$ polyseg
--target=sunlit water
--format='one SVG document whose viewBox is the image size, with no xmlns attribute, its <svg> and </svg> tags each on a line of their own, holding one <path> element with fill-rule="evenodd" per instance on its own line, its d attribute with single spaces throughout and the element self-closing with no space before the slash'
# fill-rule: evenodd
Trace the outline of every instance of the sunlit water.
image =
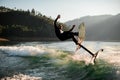
<svg viewBox="0 0 120 80">
<path fill-rule="evenodd" d="M 67 51 L 69 55 L 70 54 L 75 54 L 72 57 L 72 59 L 77 60 L 82 60 L 86 61 L 86 64 L 88 64 L 91 58 L 91 55 L 83 49 L 82 48 L 75 53 L 76 46 L 73 42 L 69 41 L 65 42 L 21 42 L 17 44 L 11 45 L 7 45 L 9 46 L 5 45 L 5 46 L 3 45 L 0 46 L 0 70 L 2 70 L 2 68 L 10 68 L 10 70 L 14 70 L 14 68 L 20 69 L 30 65 L 27 63 L 30 61 L 25 60 L 22 58 L 20 57 L 33 56 L 40 56 L 44 54 L 48 54 L 55 53 L 57 54 L 58 50 L 65 51 Z M 104 49 L 104 52 L 99 53 L 98 57 L 96 58 L 101 59 L 102 59 L 106 61 L 111 64 L 112 64 L 118 68 L 120 67 L 120 42 L 98 42 L 100 41 L 95 42 L 89 41 L 87 41 L 81 44 L 83 45 L 87 48 L 94 53 L 100 49 Z M 40 74 L 35 73 L 31 73 L 32 76 L 40 76 L 45 74 L 43 73 L 44 74 L 38 73 Z M 7 74 L 6 72 L 4 75 Z M 30 69 L 29 71 L 31 71 Z"/>
</svg>

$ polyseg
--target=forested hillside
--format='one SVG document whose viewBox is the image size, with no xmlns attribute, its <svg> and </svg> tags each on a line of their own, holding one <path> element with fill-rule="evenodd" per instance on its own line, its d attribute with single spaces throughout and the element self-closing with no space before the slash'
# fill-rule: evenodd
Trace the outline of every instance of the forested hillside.
<svg viewBox="0 0 120 80">
<path fill-rule="evenodd" d="M 0 37 L 2 37 L 12 40 L 18 39 L 22 39 L 26 40 L 27 38 L 33 40 L 31 39 L 40 40 L 53 40 L 51 39 L 55 40 L 57 39 L 54 32 L 53 21 L 54 21 L 53 19 L 49 17 L 49 18 L 44 15 L 43 16 L 40 12 L 36 12 L 33 8 L 30 12 L 29 10 L 25 11 L 20 9 L 21 10 L 16 10 L 3 7 L 0 7 Z"/>
</svg>

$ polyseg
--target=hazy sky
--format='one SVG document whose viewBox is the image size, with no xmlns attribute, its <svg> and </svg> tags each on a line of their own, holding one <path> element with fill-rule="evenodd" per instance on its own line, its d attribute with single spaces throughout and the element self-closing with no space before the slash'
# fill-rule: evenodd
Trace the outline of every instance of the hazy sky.
<svg viewBox="0 0 120 80">
<path fill-rule="evenodd" d="M 53 19 L 58 15 L 56 14 L 61 14 L 61 18 L 60 21 L 63 22 L 77 18 L 78 18 L 89 15 L 94 16 L 92 15 L 97 15 L 110 14 L 115 15 L 119 13 L 120 13 L 120 0 L 0 0 L 0 6 L 4 6 L 7 7 L 12 8 L 16 7 L 18 9 L 22 9 L 26 10 L 29 9 L 31 10 L 33 8 L 36 10 L 49 17 L 50 15 Z"/>
</svg>

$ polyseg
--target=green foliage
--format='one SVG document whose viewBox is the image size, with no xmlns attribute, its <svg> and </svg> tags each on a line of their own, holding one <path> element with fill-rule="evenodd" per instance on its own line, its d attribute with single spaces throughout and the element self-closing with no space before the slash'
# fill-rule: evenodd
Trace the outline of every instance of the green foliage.
<svg viewBox="0 0 120 80">
<path fill-rule="evenodd" d="M 13 11 L 13 9 L 10 9 L 3 6 L 0 6 L 0 12 L 4 12 Z"/>
<path fill-rule="evenodd" d="M 35 15 L 35 9 L 32 9 L 31 12 L 32 15 Z"/>
<path fill-rule="evenodd" d="M 54 31 L 53 22 L 54 21 L 51 17 L 49 18 L 44 15 L 43 15 L 39 12 L 35 11 L 35 9 L 32 9 L 31 12 L 29 10 L 25 11 L 21 9 L 15 9 L 15 10 L 3 7 L 0 7 L 0 37 L 5 37 L 11 39 L 11 37 L 29 37 L 33 38 L 31 37 L 42 38 L 40 39 L 45 38 L 56 38 Z"/>
<path fill-rule="evenodd" d="M 10 40 L 14 40 L 17 39 L 15 40 L 22 38 L 27 39 L 28 37 L 32 39 L 33 38 L 35 38 L 37 40 L 42 40 L 42 39 L 47 41 L 50 40 L 57 40 L 57 38 L 54 31 L 54 26 L 53 24 L 54 20 L 50 17 L 46 17 L 48 16 L 43 15 L 39 12 L 34 9 L 25 11 L 21 9 L 11 9 L 3 7 L 0 7 L 0 37 L 2 37 L 6 38 Z M 65 27 L 64 27 L 64 30 L 69 30 Z M 66 26 L 66 25 L 61 23 L 62 25 Z"/>
</svg>

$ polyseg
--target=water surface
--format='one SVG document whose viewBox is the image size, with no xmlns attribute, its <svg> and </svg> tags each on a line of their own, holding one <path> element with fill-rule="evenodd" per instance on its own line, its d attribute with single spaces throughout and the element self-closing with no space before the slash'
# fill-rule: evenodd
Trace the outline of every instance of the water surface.
<svg viewBox="0 0 120 80">
<path fill-rule="evenodd" d="M 33 78 L 33 77 L 45 80 L 54 80 L 52 79 L 59 80 L 70 80 L 74 79 L 79 80 L 85 79 L 84 80 L 88 78 L 92 79 L 94 78 L 89 75 L 86 74 L 92 73 L 94 76 L 96 75 L 100 77 L 93 77 L 96 79 L 101 79 L 108 78 L 107 75 L 112 76 L 110 77 L 116 80 L 119 80 L 120 70 L 119 72 L 120 64 L 120 42 L 98 42 L 100 41 L 95 42 L 91 41 L 87 41 L 82 44 L 83 45 L 87 48 L 94 53 L 101 48 L 104 49 L 104 52 L 101 52 L 97 58 L 99 61 L 99 59 L 105 61 L 105 63 L 98 61 L 98 65 L 97 63 L 96 66 L 94 66 L 89 65 L 90 60 L 91 59 L 91 55 L 83 49 L 82 48 L 75 53 L 76 46 L 73 42 L 69 41 L 65 41 L 67 42 L 18 42 L 14 44 L 13 42 L 11 43 L 2 44 L 0 47 L 0 77 L 3 78 L 6 76 L 15 78 L 14 77 L 14 75 L 20 76 L 23 75 L 24 79 L 26 74 L 28 78 Z M 93 72 L 95 73 L 91 72 L 90 73 L 91 69 L 97 69 Z M 81 63 L 78 62 L 81 61 L 85 61 L 85 64 Z M 82 71 L 84 73 L 77 73 L 76 70 L 81 72 Z M 107 68 L 111 66 L 108 65 L 112 65 L 112 67 L 111 68 Z M 80 77 L 80 75 L 83 76 L 84 74 L 84 78 L 82 77 Z M 61 65 L 62 66 L 57 66 L 57 65 Z M 86 68 L 87 69 L 89 70 L 86 71 Z M 68 74 L 71 72 L 72 74 Z M 108 79 L 107 79 L 105 80 L 110 80 Z M 80 67 L 83 66 L 85 67 Z M 102 73 L 100 72 L 103 71 Z M 68 77 L 71 76 L 73 77 Z M 76 62 L 77 60 L 77 64 Z M 74 70 L 73 68 L 74 66 Z M 72 72 L 71 71 L 72 68 Z M 99 71 L 99 75 L 98 73 Z M 76 74 L 76 78 L 75 76 Z"/>
</svg>

